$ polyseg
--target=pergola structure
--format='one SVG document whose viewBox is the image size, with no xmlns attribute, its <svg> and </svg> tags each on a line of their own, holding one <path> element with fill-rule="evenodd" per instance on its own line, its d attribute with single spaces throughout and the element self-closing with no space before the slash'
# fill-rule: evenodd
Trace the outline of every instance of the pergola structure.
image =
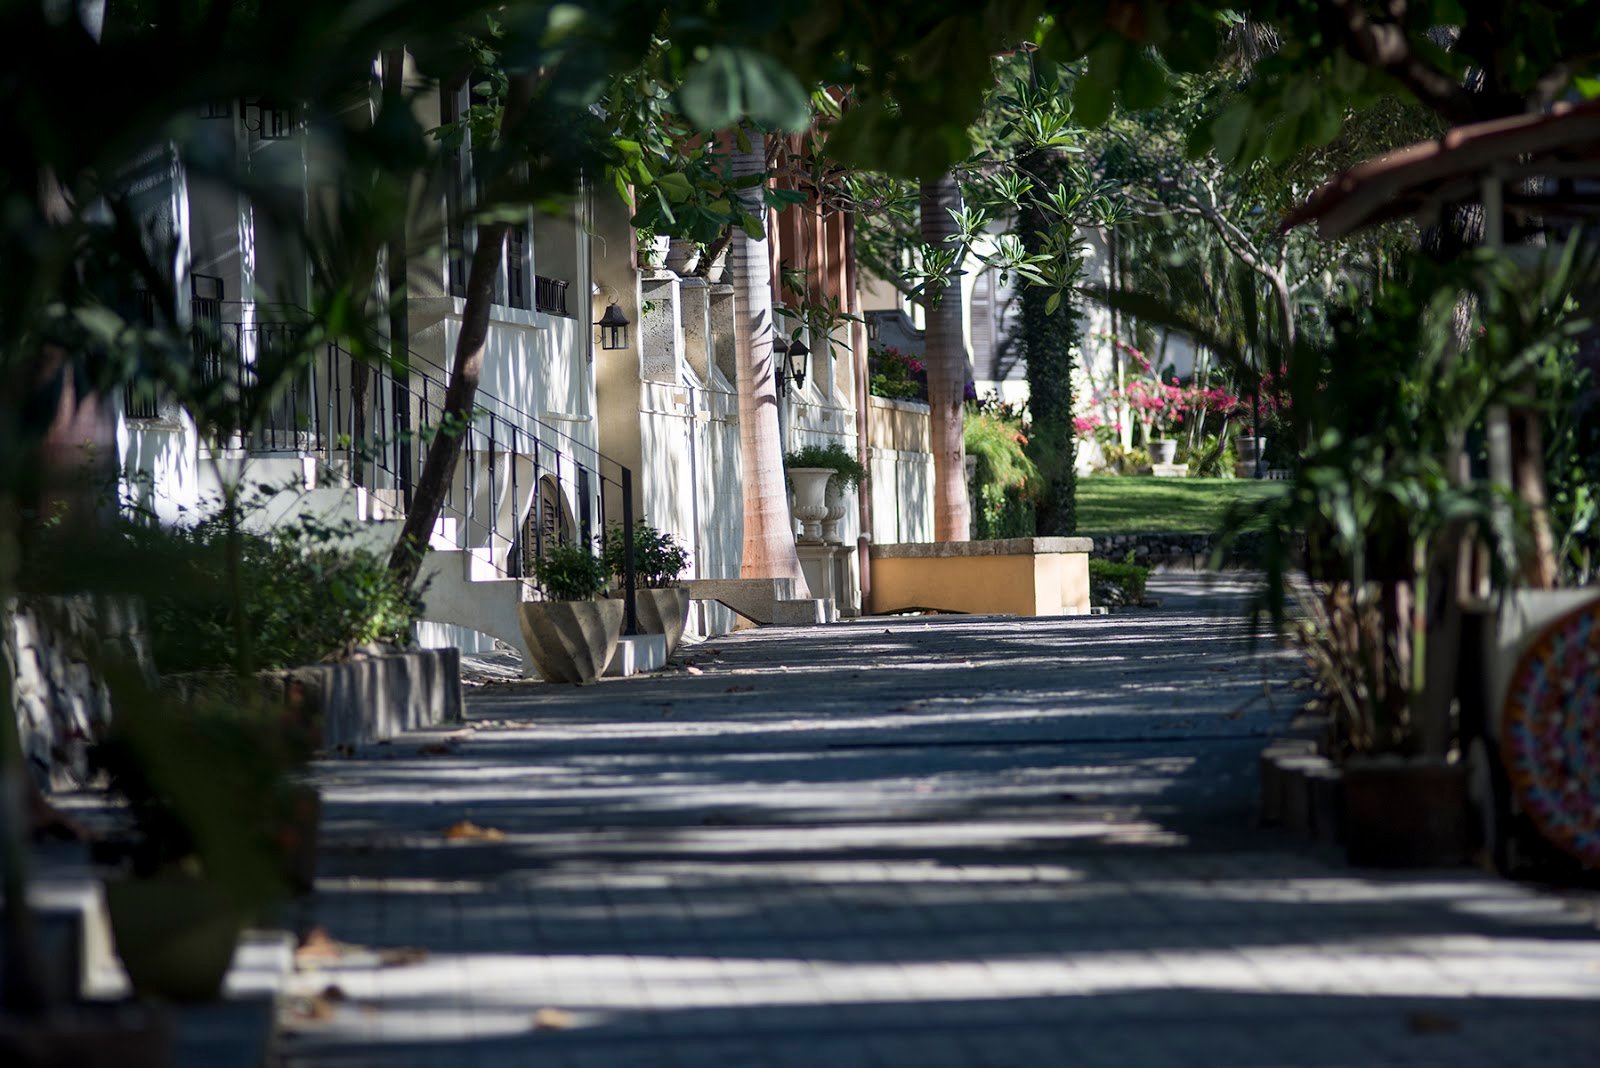
<svg viewBox="0 0 1600 1068">
<path fill-rule="evenodd" d="M 1491 248 L 1503 248 L 1508 240 L 1538 232 L 1559 233 L 1600 217 L 1600 100 L 1579 104 L 1559 104 L 1547 113 L 1522 115 L 1456 127 L 1439 139 L 1422 142 L 1364 162 L 1330 179 L 1284 219 L 1282 229 L 1314 223 L 1323 239 L 1335 239 L 1383 222 L 1410 217 L 1425 225 L 1439 225 L 1451 209 L 1481 204 L 1484 217 L 1483 244 Z M 1514 487 L 1534 516 L 1535 553 L 1527 563 L 1525 581 L 1538 588 L 1553 587 L 1556 575 L 1553 538 L 1549 526 L 1539 414 L 1534 410 L 1510 411 L 1492 411 L 1489 422 L 1490 474 L 1493 481 Z"/>
<path fill-rule="evenodd" d="M 1422 142 L 1361 163 L 1328 181 L 1283 220 L 1284 229 L 1315 222 L 1321 238 L 1335 239 L 1379 223 L 1410 216 L 1427 226 L 1441 221 L 1447 209 L 1473 203 L 1485 206 L 1485 244 L 1492 247 L 1504 243 L 1506 221 L 1540 220 L 1540 228 L 1600 217 L 1600 100 L 1577 105 L 1558 105 L 1549 113 L 1522 115 L 1454 128 L 1439 139 Z"/>
</svg>

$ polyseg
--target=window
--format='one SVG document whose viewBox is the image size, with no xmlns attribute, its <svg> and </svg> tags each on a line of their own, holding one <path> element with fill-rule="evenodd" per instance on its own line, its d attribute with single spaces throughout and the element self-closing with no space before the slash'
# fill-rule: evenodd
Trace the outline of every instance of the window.
<svg viewBox="0 0 1600 1068">
<path fill-rule="evenodd" d="M 450 296 L 465 298 L 467 283 L 467 265 L 463 219 L 466 208 L 464 192 L 463 154 L 459 142 L 446 149 L 444 157 L 446 170 L 445 183 L 446 215 L 446 290 Z M 461 118 L 460 98 L 461 86 L 442 86 L 440 116 L 442 124 L 454 123 Z"/>
<path fill-rule="evenodd" d="M 527 309 L 529 304 L 527 258 L 528 234 L 527 224 L 515 225 L 510 229 L 507 240 L 507 275 L 508 305 L 514 308 Z"/>
</svg>

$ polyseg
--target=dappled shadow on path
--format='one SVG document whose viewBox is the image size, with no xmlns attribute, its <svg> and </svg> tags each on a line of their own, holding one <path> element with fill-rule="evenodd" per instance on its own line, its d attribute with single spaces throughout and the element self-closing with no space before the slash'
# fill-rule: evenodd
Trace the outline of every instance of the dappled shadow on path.
<svg viewBox="0 0 1600 1068">
<path fill-rule="evenodd" d="M 323 1020 L 294 1020 L 284 1050 L 307 1067 L 423 1064 L 920 1065 L 1191 1064 L 1577 1063 L 1600 1046 L 1600 957 L 1591 928 L 1553 902 L 1470 872 L 1388 875 L 1348 871 L 1324 855 L 1251 825 L 1255 754 L 1293 708 L 1291 689 L 1262 690 L 1292 671 L 1286 658 L 1250 661 L 1248 637 L 1238 625 L 1170 611 L 1126 620 L 913 620 L 828 629 L 803 649 L 770 632 L 713 643 L 698 653 L 703 675 L 629 681 L 576 691 L 513 687 L 473 698 L 477 726 L 452 752 L 425 757 L 399 743 L 323 767 L 329 848 L 306 919 L 353 943 L 426 946 L 427 960 L 390 970 L 353 962 L 298 979 L 304 993 L 334 983 L 342 996 Z M 441 830 L 462 818 L 504 833 L 503 840 L 445 843 Z"/>
</svg>

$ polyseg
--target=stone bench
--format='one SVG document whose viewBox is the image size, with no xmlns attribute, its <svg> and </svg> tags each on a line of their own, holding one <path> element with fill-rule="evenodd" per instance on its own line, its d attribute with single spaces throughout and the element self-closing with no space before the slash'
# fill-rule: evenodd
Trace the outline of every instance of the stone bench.
<svg viewBox="0 0 1600 1068">
<path fill-rule="evenodd" d="M 762 625 L 809 625 L 836 622 L 838 612 L 830 598 L 794 598 L 794 580 L 786 578 L 741 578 L 737 579 L 705 579 L 683 580 L 682 585 L 689 589 L 691 600 L 716 601 L 753 622 Z"/>
<path fill-rule="evenodd" d="M 1090 595 L 1088 561 L 1093 545 L 1091 539 L 1052 537 L 961 542 L 888 544 L 871 546 L 871 608 L 876 614 L 917 609 L 976 614 L 1006 614 L 1024 616 L 1087 615 Z"/>
</svg>

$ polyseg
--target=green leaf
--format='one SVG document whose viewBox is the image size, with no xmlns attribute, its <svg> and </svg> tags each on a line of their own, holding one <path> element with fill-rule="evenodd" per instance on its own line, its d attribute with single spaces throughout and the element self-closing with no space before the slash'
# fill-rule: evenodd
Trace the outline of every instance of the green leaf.
<svg viewBox="0 0 1600 1068">
<path fill-rule="evenodd" d="M 1080 78 L 1075 85 L 1072 99 L 1074 119 L 1085 126 L 1096 127 L 1103 125 L 1110 115 L 1113 101 L 1113 92 L 1111 84 L 1098 81 L 1090 74 Z"/>
<path fill-rule="evenodd" d="M 721 129 L 747 118 L 761 125 L 792 131 L 804 130 L 810 119 L 810 97 L 793 74 L 771 57 L 753 50 L 726 46 L 713 46 L 704 60 L 690 70 L 678 92 L 678 99 L 687 117 L 705 129 Z"/>
<path fill-rule="evenodd" d="M 1225 161 L 1230 161 L 1238 157 L 1253 116 L 1253 109 L 1247 101 L 1239 101 L 1231 106 L 1211 123 L 1211 138 L 1219 157 Z"/>
<path fill-rule="evenodd" d="M 693 194 L 694 188 L 688 177 L 679 172 L 672 172 L 661 175 L 657 178 L 656 183 L 669 199 L 678 202 L 687 201 Z"/>
<path fill-rule="evenodd" d="M 1128 108 L 1135 110 L 1143 110 L 1155 107 L 1166 97 L 1168 86 L 1165 71 L 1142 50 L 1132 56 L 1123 73 L 1120 85 L 1123 101 Z"/>
<path fill-rule="evenodd" d="M 1045 311 L 1046 315 L 1054 315 L 1060 306 L 1062 297 L 1060 292 L 1056 292 L 1049 295 L 1045 304 Z"/>
</svg>

